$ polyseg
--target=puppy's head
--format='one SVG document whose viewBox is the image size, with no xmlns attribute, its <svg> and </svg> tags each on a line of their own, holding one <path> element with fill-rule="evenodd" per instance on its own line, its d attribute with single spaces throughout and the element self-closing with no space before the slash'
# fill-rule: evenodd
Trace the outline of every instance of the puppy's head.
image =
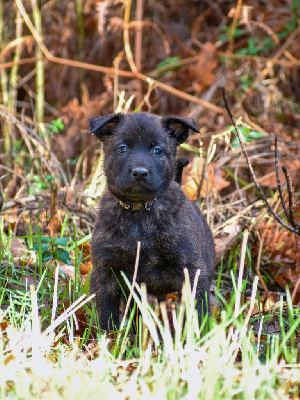
<svg viewBox="0 0 300 400">
<path fill-rule="evenodd" d="M 152 114 L 141 113 L 127 114 L 114 114 L 90 118 L 90 132 L 103 142 L 105 156 L 104 161 L 104 168 L 107 179 L 108 188 L 114 195 L 122 200 L 129 201 L 141 200 L 146 201 L 155 197 L 168 186 L 170 182 L 174 179 L 176 154 L 177 146 L 188 139 L 189 129 L 199 132 L 193 120 L 179 117 L 159 117 Z"/>
</svg>

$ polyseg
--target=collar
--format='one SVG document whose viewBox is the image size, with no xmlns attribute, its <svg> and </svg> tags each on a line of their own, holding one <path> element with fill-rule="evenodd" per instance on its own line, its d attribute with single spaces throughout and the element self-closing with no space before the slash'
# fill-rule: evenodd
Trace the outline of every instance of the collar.
<svg viewBox="0 0 300 400">
<path fill-rule="evenodd" d="M 117 202 L 126 210 L 131 211 L 137 211 L 145 209 L 146 211 L 150 211 L 154 203 L 157 199 L 157 198 L 152 199 L 154 200 L 143 202 L 145 201 L 131 202 L 127 201 L 123 201 L 119 199 L 116 198 Z"/>
</svg>

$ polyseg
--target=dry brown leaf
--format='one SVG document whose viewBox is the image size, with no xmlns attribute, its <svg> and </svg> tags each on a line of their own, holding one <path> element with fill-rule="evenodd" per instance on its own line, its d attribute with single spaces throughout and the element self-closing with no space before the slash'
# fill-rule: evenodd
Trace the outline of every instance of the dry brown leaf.
<svg viewBox="0 0 300 400">
<path fill-rule="evenodd" d="M 300 250 L 296 251 L 296 243 L 295 238 L 291 232 L 283 229 L 279 229 L 278 223 L 269 224 L 262 222 L 257 228 L 261 235 L 265 235 L 264 238 L 264 248 L 265 252 L 269 254 L 273 260 L 277 262 L 281 262 L 295 266 L 300 264 Z"/>
<path fill-rule="evenodd" d="M 189 74 L 193 81 L 192 85 L 195 92 L 199 92 L 207 87 L 211 86 L 215 80 L 215 76 L 213 72 L 218 65 L 218 59 L 216 53 L 216 48 L 214 44 L 210 43 L 205 43 L 201 51 L 198 58 L 197 62 L 189 66 Z"/>
<path fill-rule="evenodd" d="M 18 238 L 12 238 L 10 244 L 10 250 L 12 254 L 14 261 L 16 261 L 23 257 L 26 251 L 26 249 L 23 243 L 23 240 Z"/>
<path fill-rule="evenodd" d="M 61 270 L 63 271 L 65 275 L 66 275 L 74 281 L 75 279 L 75 267 L 71 265 L 61 264 L 63 265 L 60 265 Z"/>
<path fill-rule="evenodd" d="M 192 200 L 197 200 L 198 186 L 201 179 L 202 168 L 202 164 L 198 158 L 194 158 L 192 162 L 184 169 L 183 174 L 183 183 L 182 187 L 187 196 Z M 207 173 L 202 186 L 200 194 L 201 197 L 206 197 L 207 193 L 213 191 L 219 191 L 227 186 L 231 183 L 224 179 L 225 172 L 217 168 L 215 163 L 211 163 L 207 169 Z"/>
<path fill-rule="evenodd" d="M 292 233 L 284 229 L 279 229 L 278 223 L 268 224 L 264 222 L 258 226 L 258 230 L 264 239 L 263 247 L 265 255 L 269 261 L 274 262 L 274 267 L 271 266 L 270 273 L 274 278 L 276 283 L 285 291 L 288 286 L 291 294 L 292 293 L 300 277 L 300 252 L 297 248 L 295 238 Z M 300 301 L 300 292 L 299 289 L 294 300 L 295 304 Z"/>
<path fill-rule="evenodd" d="M 85 258 L 90 255 L 91 251 L 91 245 L 87 242 L 85 242 L 83 243 L 79 245 L 78 244 L 78 248 L 82 253 L 83 258 Z"/>
<path fill-rule="evenodd" d="M 90 270 L 92 265 L 91 261 L 87 261 L 89 262 L 81 263 L 80 266 L 80 271 L 81 275 L 87 275 Z"/>
<path fill-rule="evenodd" d="M 289 174 L 295 186 L 300 184 L 300 160 L 294 159 L 296 160 L 289 160 L 279 161 L 279 175 L 281 183 L 281 184 L 285 183 L 285 177 L 283 172 L 281 168 L 284 164 L 286 166 Z M 261 183 L 262 186 L 272 188 L 277 188 L 276 175 L 273 164 L 265 168 L 264 171 L 265 175 L 268 175 L 270 173 L 275 172 L 267 178 L 262 180 Z"/>
<path fill-rule="evenodd" d="M 234 223 L 224 228 L 224 232 L 227 227 L 227 231 L 229 234 L 228 236 L 220 238 L 215 238 L 215 263 L 216 265 L 220 262 L 221 258 L 236 239 L 238 234 L 240 230 L 239 226 L 236 220 Z"/>
<path fill-rule="evenodd" d="M 61 269 L 65 274 L 67 276 L 73 281 L 75 281 L 75 267 L 71 265 L 61 264 L 60 267 Z M 82 273 L 81 271 L 81 267 L 80 265 L 80 270 L 81 274 L 80 275 L 81 281 L 83 285 L 86 283 L 87 275 Z"/>
</svg>

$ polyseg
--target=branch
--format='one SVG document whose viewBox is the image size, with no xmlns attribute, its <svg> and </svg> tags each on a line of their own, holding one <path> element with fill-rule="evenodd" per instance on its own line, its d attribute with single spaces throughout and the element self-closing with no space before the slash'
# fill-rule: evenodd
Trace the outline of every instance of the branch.
<svg viewBox="0 0 300 400">
<path fill-rule="evenodd" d="M 288 193 L 289 197 L 289 209 L 288 218 L 290 223 L 296 230 L 300 231 L 300 224 L 299 224 L 295 221 L 294 214 L 295 206 L 293 200 L 293 191 L 292 182 L 288 172 L 286 166 L 282 166 L 282 169 L 284 173 L 287 184 Z"/>
<path fill-rule="evenodd" d="M 1 212 L 4 203 L 4 199 L 1 191 L 1 187 L 0 190 L 0 210 Z"/>
<path fill-rule="evenodd" d="M 88 70 L 92 70 L 114 75 L 117 74 L 121 76 L 139 79 L 145 82 L 150 83 L 161 89 L 187 101 L 193 102 L 218 114 L 224 114 L 224 110 L 222 108 L 202 99 L 184 92 L 147 76 L 137 71 L 135 64 L 131 65 L 133 69 L 133 72 L 129 71 L 116 70 L 115 68 L 104 67 L 73 60 L 53 56 L 45 45 L 42 39 L 34 27 L 23 5 L 22 0 L 16 0 L 16 4 L 21 13 L 24 20 L 37 43 L 48 61 L 55 63 L 77 68 L 82 68 Z M 130 0 L 126 0 L 126 16 L 124 16 L 125 26 L 126 24 L 126 19 L 129 23 L 129 14 L 131 2 Z M 11 64 L 12 63 L 0 63 L 0 69 L 7 68 L 10 66 L 25 63 L 24 60 L 20 60 L 20 62 Z M 127 45 L 126 50 L 131 52 L 130 46 L 128 49 L 129 39 L 125 37 Z M 32 60 L 36 60 L 37 58 L 27 59 L 26 63 Z M 126 52 L 127 56 L 130 58 L 130 53 Z"/>
<path fill-rule="evenodd" d="M 267 209 L 277 222 L 278 222 L 284 227 L 296 235 L 300 235 L 300 225 L 296 223 L 296 226 L 292 227 L 288 225 L 274 212 L 265 195 L 257 179 L 252 166 L 248 155 L 245 149 L 243 142 L 243 138 L 229 107 L 224 87 L 221 87 L 222 92 L 225 105 L 226 109 L 238 136 L 242 151 L 245 157 L 253 180 L 258 190 Z"/>
<path fill-rule="evenodd" d="M 283 187 L 280 182 L 278 166 L 278 148 L 277 144 L 278 140 L 277 136 L 275 136 L 275 162 L 276 180 L 280 198 L 281 199 L 281 203 L 287 218 L 289 218 L 289 213 L 287 209 L 285 201 L 283 196 L 282 187 Z"/>
</svg>

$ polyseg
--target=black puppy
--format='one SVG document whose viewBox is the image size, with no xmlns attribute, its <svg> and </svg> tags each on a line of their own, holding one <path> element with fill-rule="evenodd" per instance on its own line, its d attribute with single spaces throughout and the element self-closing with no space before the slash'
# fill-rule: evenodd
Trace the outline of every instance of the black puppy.
<svg viewBox="0 0 300 400">
<path fill-rule="evenodd" d="M 177 164 L 177 176 L 175 180 L 177 146 L 188 138 L 189 129 L 198 132 L 195 122 L 189 119 L 177 117 L 161 117 L 145 113 L 136 113 L 129 115 L 115 114 L 90 118 L 91 133 L 103 142 L 104 156 L 104 169 L 107 181 L 107 190 L 100 201 L 99 213 L 93 234 L 91 255 L 93 267 L 90 279 L 90 292 L 96 294 L 96 304 L 102 330 L 110 330 L 119 326 L 119 307 L 122 290 L 127 288 L 119 272 L 124 271 L 128 279 L 132 281 L 136 254 L 137 242 L 141 241 L 141 250 L 137 276 L 137 282 L 146 284 L 148 292 L 162 301 L 168 293 L 180 292 L 184 281 L 184 268 L 188 269 L 192 284 L 197 270 L 201 270 L 196 292 L 197 307 L 200 320 L 202 312 L 209 312 L 209 294 L 214 264 L 214 243 L 212 235 L 204 217 L 197 206 L 186 197 L 177 181 L 181 179 L 181 172 L 178 176 L 178 168 L 182 170 L 183 166 Z"/>
</svg>

